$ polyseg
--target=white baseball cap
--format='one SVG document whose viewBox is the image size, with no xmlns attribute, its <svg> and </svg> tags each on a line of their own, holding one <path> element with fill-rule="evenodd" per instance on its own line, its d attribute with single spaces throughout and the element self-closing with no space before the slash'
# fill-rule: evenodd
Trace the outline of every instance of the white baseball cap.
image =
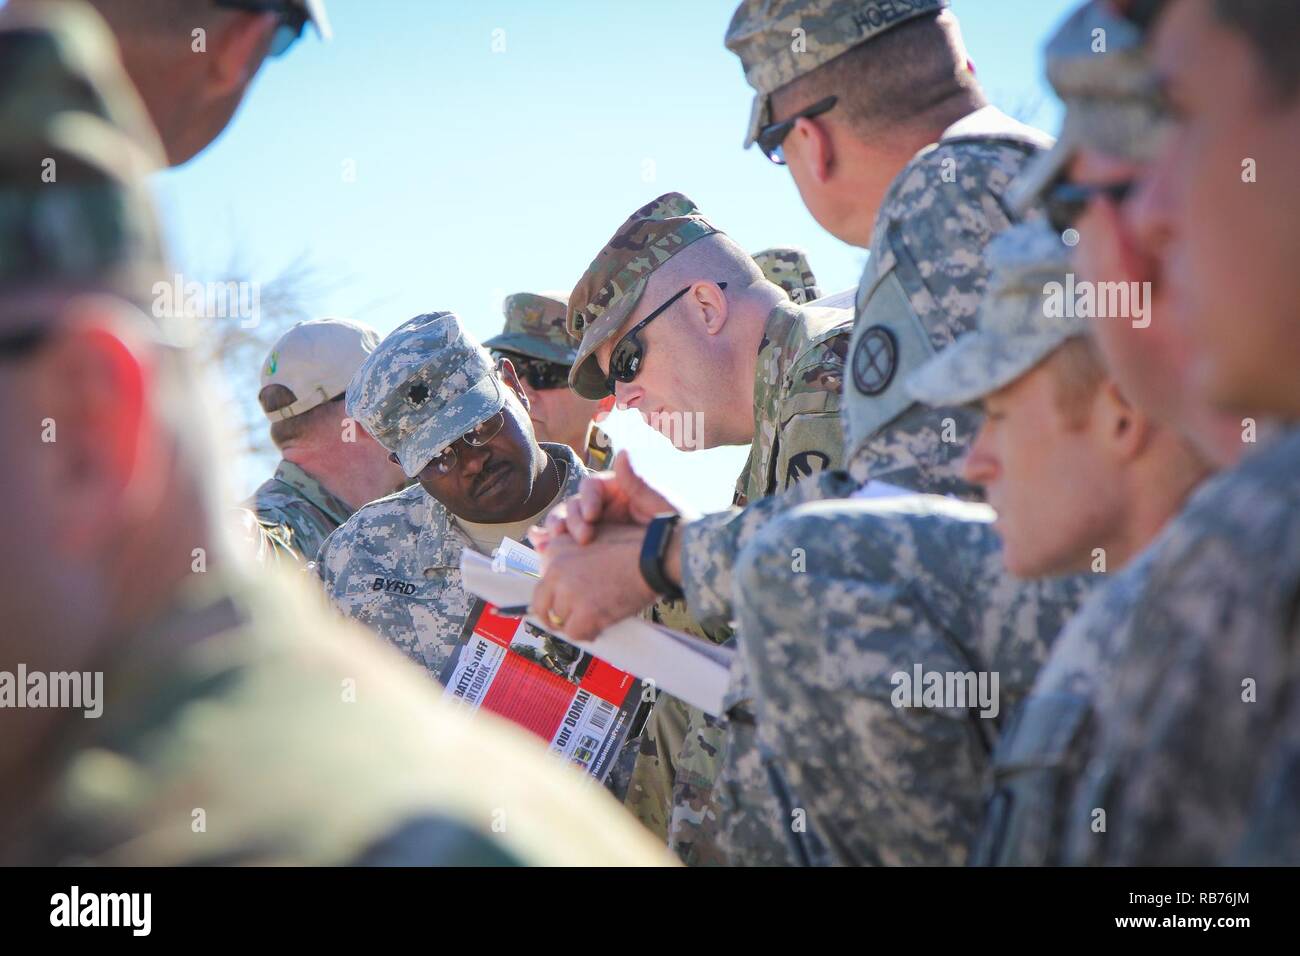
<svg viewBox="0 0 1300 956">
<path fill-rule="evenodd" d="M 274 383 L 288 388 L 295 396 L 293 404 L 265 413 L 270 421 L 284 420 L 304 413 L 345 393 L 353 375 L 379 343 L 381 336 L 373 329 L 346 319 L 324 318 L 297 323 L 281 336 L 272 347 L 261 368 L 260 390 Z"/>
</svg>

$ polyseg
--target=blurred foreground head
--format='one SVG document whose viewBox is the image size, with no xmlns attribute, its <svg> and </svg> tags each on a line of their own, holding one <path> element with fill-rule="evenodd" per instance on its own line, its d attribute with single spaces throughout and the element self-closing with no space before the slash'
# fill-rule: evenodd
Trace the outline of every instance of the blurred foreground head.
<svg viewBox="0 0 1300 956">
<path fill-rule="evenodd" d="M 5 19 L 0 40 L 0 259 L 0 518 L 9 530 L 0 546 L 0 615 L 7 619 L 5 657 L 68 664 L 168 595 L 168 582 L 189 574 L 192 548 L 209 548 L 204 474 L 212 467 L 188 362 L 168 319 L 152 315 L 151 288 L 165 268 L 156 219 L 142 181 L 160 155 L 138 99 L 115 59 L 74 10 L 66 8 L 42 29 Z"/>
<path fill-rule="evenodd" d="M 198 154 L 226 128 L 266 57 L 283 54 L 311 23 L 318 36 L 328 39 L 331 34 L 323 0 L 86 0 L 99 14 L 98 19 L 80 0 L 11 0 L 8 11 L 0 12 L 0 21 L 60 18 L 87 41 L 114 50 L 143 101 L 162 140 L 168 165 L 180 165 Z"/>
<path fill-rule="evenodd" d="M 613 801 L 584 784 L 529 735 L 486 714 L 471 718 L 442 703 L 435 686 L 376 641 L 324 618 L 288 576 L 274 583 L 206 565 L 212 463 L 186 350 L 148 302 L 163 265 L 156 220 L 140 185 L 152 159 L 128 130 L 140 117 L 116 61 L 77 32 L 54 27 L 0 30 L 0 72 L 18 68 L 33 83 L 0 82 L 0 525 L 0 669 L 28 704 L 0 709 L 0 861 L 21 863 L 624 864 L 665 862 L 663 851 Z M 28 683 L 33 672 L 59 688 L 97 686 L 83 713 L 44 694 L 33 704 Z"/>
<path fill-rule="evenodd" d="M 1159 92 L 1171 111 L 1170 131 L 1147 171 L 1135 204 L 1138 227 L 1155 248 L 1170 288 L 1170 311 L 1192 340 L 1191 380 L 1198 393 L 1232 415 L 1275 415 L 1292 421 L 1300 416 L 1300 347 L 1295 304 L 1300 293 L 1300 274 L 1295 265 L 1300 249 L 1300 181 L 1294 173 L 1300 137 L 1300 5 L 1269 0 L 1169 0 L 1155 21 L 1150 38 L 1150 53 Z"/>
<path fill-rule="evenodd" d="M 1193 382 L 1194 340 L 1186 323 L 1180 321 L 1170 301 L 1180 286 L 1166 271 L 1162 239 L 1144 211 L 1151 197 L 1143 177 L 1170 137 L 1170 118 L 1147 47 L 1147 16 L 1137 23 L 1111 0 L 1091 0 L 1072 12 L 1049 41 L 1045 51 L 1047 76 L 1067 109 L 1058 145 L 1025 172 L 1012 187 L 1012 202 L 1019 212 L 1041 202 L 1055 228 L 1078 244 L 1074 247 L 1074 269 L 1080 288 L 1120 290 L 1128 302 L 1141 302 L 1144 308 L 1093 320 L 1089 330 L 1113 376 L 1138 408 L 1187 435 L 1201 450 L 1221 465 L 1233 463 L 1242 451 L 1240 423 L 1216 413 Z"/>
</svg>

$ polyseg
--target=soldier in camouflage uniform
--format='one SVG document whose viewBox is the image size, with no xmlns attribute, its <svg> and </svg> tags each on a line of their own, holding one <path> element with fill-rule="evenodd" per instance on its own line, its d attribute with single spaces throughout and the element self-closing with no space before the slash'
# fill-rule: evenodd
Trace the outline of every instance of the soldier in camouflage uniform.
<svg viewBox="0 0 1300 956">
<path fill-rule="evenodd" d="M 821 815 L 797 778 L 801 768 L 789 738 L 781 741 L 789 761 L 777 758 L 778 742 L 764 739 L 763 712 L 780 718 L 778 697 L 748 683 L 756 655 L 786 657 L 784 680 L 811 679 L 788 646 L 815 635 L 807 654 L 857 651 L 873 665 L 844 678 L 840 699 L 854 700 L 884 663 L 871 650 L 911 632 L 884 622 L 846 646 L 819 616 L 786 622 L 792 608 L 823 606 L 829 616 L 841 614 L 844 577 L 877 594 L 910 578 L 922 616 L 949 620 L 950 638 L 933 648 L 935 660 L 961 661 L 964 648 L 979 647 L 982 660 L 1001 669 L 1004 702 L 1024 692 L 1048 640 L 1078 599 L 1083 583 L 1021 585 L 1003 579 L 996 540 L 985 523 L 957 506 L 903 498 L 879 509 L 865 503 L 787 519 L 751 555 L 747 573 L 777 575 L 764 594 L 789 599 L 792 586 L 812 603 L 788 602 L 783 616 L 764 620 L 753 602 L 757 592 L 730 577 L 737 553 L 768 514 L 717 516 L 683 530 L 683 586 L 692 607 L 706 616 L 736 611 L 743 640 L 729 698 L 734 727 L 723 772 L 728 832 L 724 840 L 734 860 L 753 862 L 818 862 L 818 832 L 840 862 L 896 859 L 959 862 L 976 819 L 980 747 L 954 752 L 951 722 L 922 721 L 890 748 L 875 743 L 879 764 L 844 766 L 877 784 L 881 801 L 899 813 L 874 812 L 875 830 L 861 826 L 869 812 L 843 803 L 866 795 L 826 780 Z M 969 76 L 948 90 L 948 108 L 928 113 L 905 96 L 888 95 L 889 107 L 873 106 L 918 127 L 933 125 L 933 139 L 902 164 L 876 206 L 862 189 L 854 221 L 875 219 L 866 232 L 828 215 L 779 119 L 813 110 L 828 84 L 856 82 L 866 89 L 880 86 L 875 70 L 907 75 L 895 62 L 946 62 L 961 42 L 944 2 L 908 4 L 797 1 L 777 4 L 741 3 L 725 40 L 740 59 L 756 95 L 746 141 L 788 163 L 810 209 L 833 232 L 850 242 L 870 241 L 871 254 L 860 286 L 845 380 L 846 476 L 830 476 L 774 505 L 773 513 L 805 499 L 905 491 L 978 497 L 956 470 L 977 420 L 968 408 L 923 409 L 902 388 L 907 373 L 972 326 L 985 281 L 982 247 L 1009 223 L 998 200 L 1018 168 L 1050 140 L 988 106 Z M 908 541 L 930 557 L 925 574 L 873 558 L 883 541 Z M 834 107 L 798 122 L 834 122 L 840 109 L 849 136 L 860 136 L 848 91 L 837 88 Z M 919 660 L 929 641 L 919 629 L 891 650 L 901 658 Z M 927 782 L 906 769 L 915 751 L 945 771 Z M 840 573 L 835 562 L 851 553 L 859 573 Z M 802 805 L 827 827 L 812 827 L 792 809 Z M 791 50 L 790 30 L 801 29 L 807 47 Z M 980 734 L 995 736 L 998 721 L 981 720 Z M 824 754 L 845 741 L 839 733 L 826 737 Z M 796 820 L 815 833 L 800 839 L 790 829 Z M 803 573 L 791 573 L 796 554 L 809 562 Z M 1016 626 L 990 624 L 1001 610 Z M 770 732 L 788 733 L 798 714 Z M 958 611 L 964 603 L 984 613 Z"/>
<path fill-rule="evenodd" d="M 775 123 L 774 100 L 790 100 L 791 112 L 820 103 L 823 94 L 801 88 L 828 68 L 845 86 L 837 91 L 843 113 L 847 87 L 889 90 L 887 115 L 905 121 L 899 142 L 916 141 L 916 156 L 881 157 L 899 171 L 887 191 L 873 198 L 867 180 L 849 180 L 837 197 L 814 194 L 816 179 L 799 181 L 806 203 L 837 236 L 874 249 L 859 291 L 858 311 L 845 386 L 854 414 L 845 421 L 851 473 L 825 472 L 750 507 L 683 524 L 666 563 L 671 578 L 675 561 L 690 610 L 707 626 L 726 621 L 755 598 L 750 589 L 732 594 L 735 557 L 772 516 L 812 500 L 850 497 L 867 481 L 866 495 L 902 489 L 978 496 L 956 470 L 977 419 L 967 408 L 923 409 L 901 389 L 904 376 L 970 326 L 985 283 L 982 247 L 1008 223 L 1002 196 L 1012 177 L 1049 139 L 986 106 L 971 77 L 958 79 L 949 58 L 962 46 L 943 4 L 836 3 L 815 0 L 780 4 L 744 3 L 737 11 L 727 35 L 757 93 L 746 143 L 757 142 L 801 179 L 799 157 L 783 153 L 782 133 L 811 119 Z M 777 579 L 764 594 L 783 599 L 790 596 L 792 547 L 811 559 L 817 542 L 834 528 L 841 552 L 861 550 L 869 568 L 875 542 L 925 538 L 925 553 L 944 557 L 945 564 L 907 585 L 934 583 L 933 593 L 916 595 L 926 618 L 950 619 L 957 634 L 985 647 L 984 659 L 999 662 L 1008 699 L 1025 692 L 1050 639 L 1076 604 L 1086 582 L 1022 584 L 1004 579 L 996 539 L 984 520 L 946 502 L 905 501 L 884 516 L 867 504 L 847 506 L 835 521 L 809 516 L 810 535 L 797 520 L 768 538 Z M 813 836 L 791 842 L 791 808 L 799 803 L 775 762 L 761 753 L 746 672 L 751 649 L 742 627 L 741 652 L 726 704 L 729 722 L 723 785 L 725 842 L 736 861 L 775 863 L 825 860 L 824 851 Z M 921 794 L 936 801 L 942 822 L 923 835 L 905 814 L 881 821 L 889 846 L 855 845 L 849 832 L 835 858 L 960 861 L 979 817 L 978 772 L 988 755 L 976 746 L 968 763 Z M 954 84 L 939 108 L 925 108 L 902 86 L 913 80 L 910 63 L 929 62 Z M 800 621 L 792 642 L 820 633 L 817 618 Z M 608 483 L 589 497 L 616 501 L 628 492 Z M 882 761 L 906 759 L 902 740 L 895 751 L 879 750 Z M 795 51 L 789 41 L 796 28 L 806 42 Z M 853 790 L 828 795 L 851 803 Z M 981 721 L 983 733 L 995 733 L 993 721 Z M 827 554 L 827 582 L 836 557 Z M 931 808 L 916 804 L 918 818 Z"/>
<path fill-rule="evenodd" d="M 765 497 L 808 474 L 841 465 L 838 399 L 850 314 L 841 310 L 810 309 L 793 303 L 765 279 L 753 260 L 704 218 L 689 198 L 673 193 L 657 198 L 629 217 L 593 262 L 570 296 L 570 330 L 583 336 L 570 382 L 578 393 L 595 399 L 616 390 L 620 399 L 653 419 L 698 415 L 704 426 L 695 446 L 751 441 L 754 447 L 736 486 L 736 501 Z M 708 716 L 661 693 L 647 730 L 628 805 L 690 863 L 722 862 L 711 835 L 717 819 L 711 794 L 723 732 Z M 725 311 L 726 326 L 735 343 L 726 359 L 706 368 L 681 356 L 710 349 L 709 336 L 700 331 L 703 308 L 694 297 L 703 286 L 711 287 L 708 309 Z M 639 574 L 635 552 L 625 552 L 625 558 L 602 562 L 601 585 L 611 592 L 630 586 L 652 603 L 656 599 Z M 730 635 L 725 626 L 702 632 L 682 609 L 659 606 L 656 616 L 664 623 L 723 641 Z M 603 373 L 634 327 L 640 352 L 615 359 L 623 377 Z M 661 320 L 654 311 L 690 293 L 692 299 Z M 732 402 L 720 403 L 718 395 L 735 396 Z M 672 377 L 689 365 L 685 378 Z"/>
<path fill-rule="evenodd" d="M 365 505 L 325 541 L 316 566 L 330 603 L 343 614 L 368 626 L 439 679 L 477 599 L 463 588 L 460 570 L 461 551 L 467 547 L 489 556 L 505 537 L 523 541 L 528 528 L 543 519 L 550 506 L 575 491 L 587 471 L 568 445 L 536 441 L 528 415 L 529 400 L 508 361 L 494 367 L 488 353 L 469 336 L 452 313 L 432 313 L 409 320 L 384 339 L 357 372 L 348 390 L 347 410 L 416 482 L 405 490 Z M 635 724 L 605 784 L 620 800 L 626 794 L 641 730 Z M 547 635 L 543 662 L 557 673 L 565 673 L 580 653 L 572 645 Z"/>
<path fill-rule="evenodd" d="M 1050 308 L 1050 290 L 1064 288 L 1071 269 L 1067 247 L 1050 227 L 1037 222 L 1008 229 L 989 246 L 991 277 L 977 332 L 968 334 L 915 373 L 907 384 L 914 395 L 934 407 L 980 401 L 989 415 L 965 465 L 966 474 L 997 499 L 1004 563 L 1020 578 L 1088 569 L 1097 574 L 1120 572 L 1095 591 L 1056 641 L 1029 694 L 1000 738 L 993 760 L 994 793 L 974 863 L 1057 864 L 1062 859 L 1065 811 L 1059 800 L 1078 779 L 1088 756 L 1101 688 L 1115 679 L 1108 669 L 1133 636 L 1125 613 L 1134 593 L 1144 585 L 1152 551 L 1144 549 L 1211 467 L 1175 429 L 1162 426 L 1129 403 L 1106 375 L 1087 335 L 1090 321 L 1075 312 Z M 1055 408 L 1046 419 L 1034 408 Z M 1097 67 L 1112 71 L 1114 62 Z"/>
<path fill-rule="evenodd" d="M 795 303 L 808 304 L 821 298 L 822 294 L 805 253 L 800 249 L 789 247 L 777 247 L 754 253 L 753 258 L 769 281 L 781 287 Z"/>
<path fill-rule="evenodd" d="M 559 293 L 517 293 L 506 297 L 504 304 L 505 326 L 503 332 L 483 343 L 496 358 L 506 357 L 512 363 L 530 401 L 530 418 L 539 441 L 551 441 L 569 445 L 592 471 L 606 470 L 612 465 L 613 451 L 609 438 L 596 424 L 615 405 L 612 396 L 598 401 L 582 398 L 567 388 L 567 381 L 577 353 L 576 341 L 569 337 L 566 326 L 567 298 Z"/>
<path fill-rule="evenodd" d="M 347 412 L 389 451 L 408 477 L 419 479 L 406 490 L 363 506 L 325 541 L 316 566 L 330 603 L 344 615 L 365 624 L 438 678 L 477 599 L 462 586 L 459 555 L 467 547 L 489 555 L 505 536 L 518 540 L 563 495 L 575 490 L 586 471 L 569 446 L 536 442 L 527 413 L 529 403 L 509 365 L 494 366 L 487 352 L 467 334 L 455 314 L 440 312 L 414 317 L 386 336 L 357 372 L 347 392 Z"/>
<path fill-rule="evenodd" d="M 994 755 L 992 800 L 972 860 L 981 864 L 1042 865 L 1064 861 L 1070 798 L 1095 746 L 1100 697 L 1111 680 L 1119 651 L 1135 639 L 1129 611 L 1145 587 L 1152 562 L 1161 547 L 1159 538 L 1121 569 L 1100 588 L 1068 624 Z M 1068 108 L 1060 142 L 1015 181 L 1010 192 L 1012 208 L 1024 209 L 1046 197 L 1055 228 L 1064 230 L 1074 224 L 1062 185 L 1084 151 L 1136 164 L 1149 155 L 1163 119 L 1158 105 L 1151 96 L 1150 69 L 1143 55 L 1139 31 L 1102 2 L 1088 2 L 1075 11 L 1046 46 L 1047 74 Z M 1187 409 L 1193 402 L 1164 396 L 1151 380 L 1162 381 L 1171 350 L 1164 348 L 1164 308 L 1157 289 L 1153 326 L 1128 334 L 1121 318 L 1093 322 L 1089 330 L 1121 388 L 1136 403 L 1135 416 L 1151 416 L 1159 428 L 1182 435 L 1185 423 L 1162 415 L 1166 408 Z M 1171 475 L 1134 497 L 1164 496 L 1166 506 L 1144 513 L 1169 516 L 1168 504 L 1178 505 L 1190 489 L 1185 476 Z M 933 380 L 918 387 L 922 397 L 941 403 L 945 395 L 941 357 L 923 373 Z M 1095 49 L 1096 30 L 1106 37 L 1105 50 Z M 1158 528 L 1150 527 L 1134 541 L 1151 540 Z M 1209 465 L 1202 454 L 1192 453 L 1201 463 L 1198 478 Z M 1084 230 L 1091 243 L 1094 229 Z"/>
<path fill-rule="evenodd" d="M 1193 353 L 1193 392 L 1234 413 L 1245 454 L 1239 463 L 1204 484 L 1165 532 L 1143 588 L 1128 612 L 1135 636 L 1114 667 L 1117 678 L 1104 694 L 1096 751 L 1069 807 L 1067 863 L 1200 865 L 1297 862 L 1296 769 L 1298 599 L 1300 589 L 1300 435 L 1295 426 L 1294 330 L 1296 192 L 1287 177 L 1232 187 L 1220 170 L 1238 166 L 1245 142 L 1261 168 L 1292 154 L 1296 133 L 1294 49 L 1300 40 L 1300 17 L 1271 3 L 1182 0 L 1167 5 L 1156 24 L 1150 49 L 1154 67 L 1176 97 L 1168 142 L 1155 152 L 1132 200 L 1136 232 L 1156 241 L 1161 275 L 1180 287 L 1169 303 L 1173 328 L 1186 331 Z M 1280 415 L 1288 424 L 1270 440 L 1265 438 L 1263 414 Z"/>
<path fill-rule="evenodd" d="M 270 422 L 271 439 L 283 454 L 273 477 L 260 486 L 246 504 L 264 525 L 279 530 L 304 564 L 314 560 L 324 539 L 362 504 L 400 490 L 406 483 L 399 469 L 388 460 L 386 450 L 345 416 L 342 399 L 349 381 L 380 339 L 374 330 L 346 320 L 322 319 L 297 323 L 275 342 L 262 365 L 259 401 Z"/>
<path fill-rule="evenodd" d="M 665 858 L 618 807 L 559 764 L 522 733 L 485 715 L 469 720 L 431 696 L 421 674 L 373 639 L 323 615 L 299 581 L 250 568 L 227 550 L 210 480 L 219 459 L 209 446 L 213 418 L 204 408 L 181 330 L 151 314 L 152 286 L 167 270 L 144 180 L 161 152 L 101 25 L 62 5 L 44 4 L 0 26 L 0 327 L 0 432 L 10 453 L 0 459 L 0 510 L 7 533 L 0 543 L 0 658 L 50 673 L 101 669 L 98 718 L 61 708 L 0 708 L 0 857 L 10 864 L 643 864 Z M 31 425 L 49 415 L 58 425 L 57 441 L 41 443 Z M 54 183 L 43 177 L 52 160 L 59 172 Z"/>
</svg>

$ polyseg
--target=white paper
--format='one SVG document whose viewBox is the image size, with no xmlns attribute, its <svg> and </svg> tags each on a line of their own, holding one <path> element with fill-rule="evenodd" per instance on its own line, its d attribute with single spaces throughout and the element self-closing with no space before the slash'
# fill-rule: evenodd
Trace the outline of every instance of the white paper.
<svg viewBox="0 0 1300 956">
<path fill-rule="evenodd" d="M 715 716 L 720 715 L 735 651 L 639 618 L 626 618 L 607 628 L 593 641 L 578 645 L 595 656 Z M 518 570 L 493 571 L 493 561 L 469 549 L 463 549 L 461 560 L 461 573 L 466 590 L 498 607 L 528 605 L 538 580 Z M 530 616 L 528 620 L 536 626 L 562 637 L 564 632 Z"/>
<path fill-rule="evenodd" d="M 507 537 L 505 537 L 495 551 L 492 560 L 492 571 L 502 573 L 509 570 L 521 571 L 535 577 L 540 577 L 541 573 L 540 555 L 534 550 L 527 547 L 521 543 Z"/>
</svg>

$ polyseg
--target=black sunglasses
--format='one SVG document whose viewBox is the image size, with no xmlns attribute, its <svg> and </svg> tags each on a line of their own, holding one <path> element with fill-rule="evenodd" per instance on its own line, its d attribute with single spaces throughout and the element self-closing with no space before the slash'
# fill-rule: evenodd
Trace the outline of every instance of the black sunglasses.
<svg viewBox="0 0 1300 956">
<path fill-rule="evenodd" d="M 1107 196 L 1117 203 L 1123 202 L 1132 191 L 1135 184 L 1132 180 L 1113 184 L 1092 186 L 1062 181 L 1049 188 L 1045 197 L 1044 203 L 1049 223 L 1059 234 L 1073 227 L 1094 197 Z"/>
<path fill-rule="evenodd" d="M 610 358 L 610 371 L 606 378 L 606 390 L 608 394 L 615 394 L 614 382 L 630 383 L 636 378 L 641 368 L 646 350 L 637 336 L 639 332 L 689 291 L 692 286 L 687 286 L 676 293 L 626 333 L 615 345 Z M 726 281 L 717 283 L 719 288 L 725 290 L 727 286 Z"/>
<path fill-rule="evenodd" d="M 836 105 L 837 97 L 832 95 L 798 112 L 786 120 L 766 126 L 760 130 L 756 138 L 756 142 L 761 150 L 771 162 L 780 165 L 786 165 L 783 149 L 783 142 L 793 128 L 799 118 L 812 118 L 826 113 Z"/>
<path fill-rule="evenodd" d="M 282 55 L 302 36 L 309 17 L 305 7 L 290 0 L 213 0 L 217 6 L 257 13 L 274 13 L 280 18 L 273 35 L 269 55 L 276 58 Z"/>
<path fill-rule="evenodd" d="M 569 366 L 510 352 L 493 351 L 492 355 L 498 362 L 504 358 L 510 361 L 519 377 L 535 391 L 541 391 L 567 386 L 569 370 Z"/>
</svg>

